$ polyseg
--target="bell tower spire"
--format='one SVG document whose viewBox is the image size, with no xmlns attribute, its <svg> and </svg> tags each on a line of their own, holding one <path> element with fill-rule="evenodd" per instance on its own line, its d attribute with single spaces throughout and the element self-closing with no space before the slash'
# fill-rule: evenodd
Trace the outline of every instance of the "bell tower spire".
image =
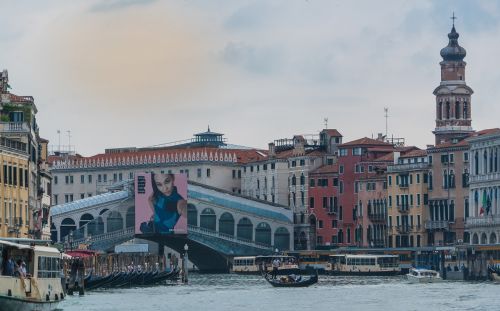
<svg viewBox="0 0 500 311">
<path fill-rule="evenodd" d="M 465 71 L 466 63 L 463 59 L 466 57 L 466 50 L 458 44 L 459 35 L 455 28 L 455 22 L 456 18 L 454 12 L 451 18 L 453 22 L 451 31 L 448 35 L 449 41 L 447 46 L 440 50 L 440 54 L 443 59 L 440 63 L 441 69 L 441 81 L 439 86 L 435 89 L 433 93 L 436 97 L 436 126 L 434 132 L 436 145 L 446 142 L 466 138 L 473 130 L 471 124 L 471 97 L 473 90 L 465 83 Z"/>
</svg>

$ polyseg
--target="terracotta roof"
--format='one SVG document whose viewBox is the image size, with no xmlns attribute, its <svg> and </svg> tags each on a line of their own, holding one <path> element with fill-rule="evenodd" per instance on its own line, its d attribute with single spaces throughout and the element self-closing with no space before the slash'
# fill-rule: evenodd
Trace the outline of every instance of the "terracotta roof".
<svg viewBox="0 0 500 311">
<path fill-rule="evenodd" d="M 327 133 L 329 136 L 336 137 L 342 137 L 342 135 L 338 130 L 334 129 L 325 129 L 321 132 Z"/>
<path fill-rule="evenodd" d="M 334 173 L 338 173 L 338 164 L 336 163 L 332 165 L 324 165 L 310 172 L 310 174 L 321 174 Z"/>
<path fill-rule="evenodd" d="M 49 156 L 48 161 L 49 163 L 53 163 L 56 161 L 69 159 L 70 161 L 85 160 L 96 161 L 105 160 L 120 160 L 128 157 L 139 158 L 155 157 L 158 158 L 163 156 L 167 156 L 172 158 L 176 156 L 183 157 L 184 155 L 201 154 L 209 154 L 226 156 L 226 155 L 231 157 L 235 155 L 238 163 L 245 163 L 259 161 L 267 158 L 267 151 L 252 149 L 225 149 L 210 147 L 206 147 L 202 148 L 181 148 L 157 150 L 140 151 L 134 152 L 107 153 L 94 155 L 89 157 L 75 156 L 64 157 L 56 156 Z"/>
<path fill-rule="evenodd" d="M 446 142 L 435 146 L 430 148 L 431 150 L 455 147 L 464 147 L 469 145 L 467 138 L 477 137 L 479 136 L 497 133 L 500 133 L 500 128 L 493 128 L 489 129 L 486 129 L 472 133 L 466 138 L 461 140 L 456 143 L 450 142 Z"/>
<path fill-rule="evenodd" d="M 393 147 L 393 145 L 389 143 L 380 141 L 366 137 L 349 142 L 340 145 L 339 147 L 356 146 L 382 146 Z"/>
<path fill-rule="evenodd" d="M 419 150 L 421 149 L 415 146 L 405 146 L 403 147 L 397 147 L 396 146 L 395 151 L 398 151 L 402 153 L 406 153 L 414 150 Z"/>
<path fill-rule="evenodd" d="M 391 152 L 387 154 L 378 158 L 374 159 L 373 162 L 393 162 L 394 160 L 394 154 L 395 153 Z"/>
<path fill-rule="evenodd" d="M 32 103 L 34 102 L 34 98 L 31 96 L 20 96 L 10 93 L 9 95 L 9 99 L 11 102 L 18 103 Z"/>
<path fill-rule="evenodd" d="M 400 156 L 400 158 L 406 158 L 419 157 L 423 157 L 427 156 L 427 151 L 425 150 L 414 150 Z"/>
</svg>

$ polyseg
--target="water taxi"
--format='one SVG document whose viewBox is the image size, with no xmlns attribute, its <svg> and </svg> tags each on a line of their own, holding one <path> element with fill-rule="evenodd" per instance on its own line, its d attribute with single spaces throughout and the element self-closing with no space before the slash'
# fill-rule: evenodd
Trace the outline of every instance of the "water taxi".
<svg viewBox="0 0 500 311">
<path fill-rule="evenodd" d="M 363 255 L 343 254 L 337 254 L 335 255 L 330 255 L 330 260 L 326 268 L 326 272 L 333 275 L 355 275 L 378 276 L 382 276 L 397 275 L 401 273 L 401 268 L 399 264 L 399 256 L 395 255 L 373 255 L 367 254 Z"/>
<path fill-rule="evenodd" d="M 0 240 L 1 261 L 0 290 L 0 311 L 13 311 L 38 310 L 42 311 L 55 309 L 61 300 L 65 298 L 63 287 L 61 283 L 61 253 L 55 248 L 44 246 L 31 246 Z M 18 262 L 23 262 L 27 265 L 25 271 L 18 268 Z"/>
<path fill-rule="evenodd" d="M 273 269 L 272 262 L 276 259 L 280 260 L 280 265 L 278 269 L 278 274 L 283 275 L 300 273 L 300 270 L 297 261 L 294 256 L 278 255 L 272 255 L 270 256 L 256 256 L 234 257 L 231 271 L 234 273 L 243 274 L 250 274 L 271 273 Z"/>
<path fill-rule="evenodd" d="M 430 283 L 443 281 L 442 280 L 440 273 L 434 270 L 417 268 L 412 268 L 406 276 L 410 283 Z"/>
</svg>

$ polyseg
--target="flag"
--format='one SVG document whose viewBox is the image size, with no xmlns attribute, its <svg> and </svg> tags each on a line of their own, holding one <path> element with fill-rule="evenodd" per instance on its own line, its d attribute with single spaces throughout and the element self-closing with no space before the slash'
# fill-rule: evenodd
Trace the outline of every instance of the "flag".
<svg viewBox="0 0 500 311">
<path fill-rule="evenodd" d="M 485 210 L 488 211 L 487 204 L 488 206 L 488 200 L 486 192 L 483 192 L 482 203 L 482 205 L 480 211 L 480 216 L 483 216 L 485 212 Z"/>
<path fill-rule="evenodd" d="M 486 208 L 486 215 L 490 214 L 491 206 L 492 205 L 491 198 L 491 194 L 489 195 L 487 195 Z"/>
</svg>

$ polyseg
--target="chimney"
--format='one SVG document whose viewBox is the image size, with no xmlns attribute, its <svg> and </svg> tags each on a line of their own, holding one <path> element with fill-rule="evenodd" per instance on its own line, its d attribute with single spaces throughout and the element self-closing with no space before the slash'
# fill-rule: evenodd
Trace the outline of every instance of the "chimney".
<svg viewBox="0 0 500 311">
<path fill-rule="evenodd" d="M 400 152 L 398 151 L 394 151 L 394 163 L 395 165 L 398 164 L 398 161 L 400 157 Z"/>
<path fill-rule="evenodd" d="M 382 141 L 382 143 L 385 139 L 385 137 L 382 133 L 378 133 L 378 136 L 376 140 L 378 141 Z"/>
<path fill-rule="evenodd" d="M 275 148 L 275 144 L 272 142 L 268 144 L 269 152 L 269 157 L 274 157 L 276 155 Z"/>
</svg>

